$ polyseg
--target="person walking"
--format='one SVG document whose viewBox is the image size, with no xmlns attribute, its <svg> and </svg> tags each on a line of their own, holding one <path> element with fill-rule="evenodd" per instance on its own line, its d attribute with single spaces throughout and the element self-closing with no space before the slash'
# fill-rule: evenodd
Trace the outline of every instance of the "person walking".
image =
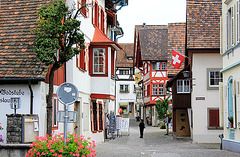
<svg viewBox="0 0 240 157">
<path fill-rule="evenodd" d="M 143 119 L 141 119 L 139 124 L 140 134 L 140 138 L 143 138 L 143 133 L 145 126 L 144 121 L 143 123 Z"/>
<path fill-rule="evenodd" d="M 109 114 L 107 114 L 106 118 L 106 122 L 105 135 L 105 139 L 109 138 L 108 137 L 109 131 L 110 120 L 109 122 Z"/>
</svg>

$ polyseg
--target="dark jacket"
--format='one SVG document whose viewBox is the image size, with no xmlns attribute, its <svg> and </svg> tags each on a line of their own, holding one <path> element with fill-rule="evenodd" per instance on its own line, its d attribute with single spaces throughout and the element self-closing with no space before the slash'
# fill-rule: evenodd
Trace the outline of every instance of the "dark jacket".
<svg viewBox="0 0 240 157">
<path fill-rule="evenodd" d="M 145 124 L 142 122 L 141 123 L 140 121 L 139 126 L 142 131 L 145 127 Z"/>
</svg>

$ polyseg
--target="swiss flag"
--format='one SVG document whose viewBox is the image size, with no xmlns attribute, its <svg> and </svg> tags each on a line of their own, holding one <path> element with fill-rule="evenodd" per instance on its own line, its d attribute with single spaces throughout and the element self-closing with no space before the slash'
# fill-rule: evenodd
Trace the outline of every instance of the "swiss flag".
<svg viewBox="0 0 240 157">
<path fill-rule="evenodd" d="M 173 66 L 178 69 L 179 69 L 181 65 L 185 58 L 186 57 L 182 55 L 177 52 L 173 49 L 172 56 L 172 64 L 171 62 L 172 66 Z"/>
</svg>

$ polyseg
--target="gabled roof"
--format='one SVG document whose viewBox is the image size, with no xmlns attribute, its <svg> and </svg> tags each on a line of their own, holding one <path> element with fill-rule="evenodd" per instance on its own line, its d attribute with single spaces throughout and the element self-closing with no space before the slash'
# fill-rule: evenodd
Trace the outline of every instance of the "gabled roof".
<svg viewBox="0 0 240 157">
<path fill-rule="evenodd" d="M 6 0 L 1 0 L 0 5 L 0 79 L 3 80 L 39 79 L 45 79 L 46 73 L 48 69 L 41 62 L 36 56 L 36 55 L 32 50 L 34 46 L 33 44 L 35 37 L 31 32 L 36 25 L 37 16 L 36 11 L 43 5 L 50 3 L 50 1 L 38 0 L 18 0 L 14 1 Z"/>
<path fill-rule="evenodd" d="M 120 45 L 116 42 L 109 39 L 99 28 L 95 27 L 95 30 L 93 38 L 90 44 L 93 45 L 112 45 L 115 49 L 119 50 L 117 49 L 122 49 Z"/>
<path fill-rule="evenodd" d="M 128 57 L 133 57 L 133 45 L 134 47 L 133 43 L 122 43 L 119 45 L 123 48 L 122 50 L 118 50 L 117 53 L 116 67 L 133 67 L 133 60 L 129 60 Z"/>
<path fill-rule="evenodd" d="M 220 48 L 220 24 L 221 10 L 222 4 L 221 0 L 187 0 L 187 49 L 211 48 Z"/>
<path fill-rule="evenodd" d="M 139 37 L 141 53 L 142 60 L 167 60 L 167 58 L 168 52 L 167 54 L 168 48 L 168 30 L 167 26 L 160 26 L 158 27 L 145 27 L 139 28 L 138 33 L 139 31 Z"/>
</svg>

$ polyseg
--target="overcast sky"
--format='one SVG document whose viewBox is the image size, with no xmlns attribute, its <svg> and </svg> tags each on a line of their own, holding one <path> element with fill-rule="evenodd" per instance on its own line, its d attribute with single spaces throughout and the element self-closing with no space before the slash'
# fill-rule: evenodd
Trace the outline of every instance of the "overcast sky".
<svg viewBox="0 0 240 157">
<path fill-rule="evenodd" d="M 120 43 L 133 43 L 134 41 L 134 29 L 135 25 L 141 25 L 146 22 L 146 25 L 166 25 L 169 23 L 181 22 L 185 22 L 186 20 L 186 0 L 128 0 L 128 6 L 123 7 L 122 9 L 117 12 L 117 18 L 120 24 L 120 27 L 122 27 L 124 32 L 124 36 L 123 37 L 118 39 L 119 44 Z"/>
</svg>

